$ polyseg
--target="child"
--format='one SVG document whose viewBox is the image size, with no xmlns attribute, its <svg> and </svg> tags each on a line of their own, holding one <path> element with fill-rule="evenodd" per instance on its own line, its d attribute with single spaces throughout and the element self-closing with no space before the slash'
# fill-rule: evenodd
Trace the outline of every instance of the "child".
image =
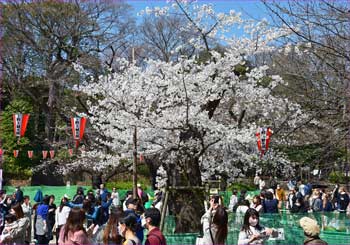
<svg viewBox="0 0 350 245">
<path fill-rule="evenodd" d="M 12 214 L 7 214 L 5 217 L 5 224 L 4 228 L 0 237 L 0 243 L 6 243 L 4 242 L 9 235 L 10 237 L 11 232 L 16 228 L 17 224 L 15 221 L 17 220 L 16 215 Z"/>
</svg>

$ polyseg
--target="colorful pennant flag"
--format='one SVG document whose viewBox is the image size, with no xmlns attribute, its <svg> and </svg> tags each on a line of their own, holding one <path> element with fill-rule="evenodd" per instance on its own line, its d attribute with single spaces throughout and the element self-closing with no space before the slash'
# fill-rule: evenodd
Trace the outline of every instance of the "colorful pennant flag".
<svg viewBox="0 0 350 245">
<path fill-rule="evenodd" d="M 13 114 L 14 132 L 15 137 L 23 137 L 25 133 L 29 118 L 30 115 L 28 114 L 23 114 L 17 113 L 19 114 Z"/>
<path fill-rule="evenodd" d="M 69 155 L 72 156 L 73 156 L 73 149 L 69 148 L 71 149 L 68 149 Z"/>
<path fill-rule="evenodd" d="M 44 159 L 48 158 L 47 157 L 48 151 L 42 151 L 43 160 Z"/>
<path fill-rule="evenodd" d="M 28 154 L 28 156 L 31 160 L 33 157 L 33 151 L 32 150 L 27 152 Z"/>
<path fill-rule="evenodd" d="M 140 162 L 144 162 L 144 158 L 143 154 L 140 154 Z"/>
<path fill-rule="evenodd" d="M 53 159 L 55 154 L 54 150 L 50 150 L 49 154 L 50 152 L 50 158 Z"/>
<path fill-rule="evenodd" d="M 14 157 L 17 158 L 19 153 L 19 150 L 13 150 Z"/>
</svg>

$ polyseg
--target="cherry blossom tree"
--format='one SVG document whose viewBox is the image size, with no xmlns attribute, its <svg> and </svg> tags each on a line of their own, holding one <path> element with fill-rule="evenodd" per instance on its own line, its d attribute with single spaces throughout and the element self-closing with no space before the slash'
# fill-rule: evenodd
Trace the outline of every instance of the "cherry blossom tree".
<svg viewBox="0 0 350 245">
<path fill-rule="evenodd" d="M 278 96 L 275 89 L 285 83 L 280 76 L 269 74 L 268 66 L 248 67 L 245 62 L 259 53 L 274 51 L 273 40 L 289 33 L 282 29 L 268 29 L 265 21 L 255 24 L 249 22 L 246 26 L 247 35 L 239 39 L 235 37 L 221 39 L 227 44 L 223 54 L 210 50 L 210 39 L 219 39 L 229 26 L 243 23 L 239 15 L 232 11 L 228 14 L 220 13 L 216 14 L 210 5 L 190 6 L 182 2 L 174 2 L 172 11 L 182 11 L 188 18 L 188 23 L 183 27 L 198 31 L 198 39 L 188 40 L 200 50 L 207 50 L 211 58 L 205 62 L 199 62 L 197 56 L 183 57 L 176 62 L 166 62 L 148 59 L 142 68 L 119 58 L 119 72 L 102 76 L 95 82 L 87 82 L 78 89 L 90 96 L 89 111 L 91 125 L 105 135 L 104 139 L 97 139 L 113 152 L 125 156 L 132 157 L 132 132 L 136 126 L 138 133 L 139 150 L 145 155 L 158 155 L 161 165 L 158 170 L 159 185 L 200 187 L 212 174 L 224 174 L 232 178 L 244 175 L 247 170 L 258 167 L 259 162 L 255 134 L 257 128 L 261 126 L 272 126 L 277 133 L 274 137 L 275 143 L 282 143 L 286 139 L 279 137 L 285 129 L 296 127 L 307 115 L 303 113 L 298 105 Z M 172 211 L 177 215 L 176 232 L 198 231 L 199 227 L 199 219 L 203 209 L 202 202 L 203 196 L 199 191 L 187 190 L 171 195 L 171 202 L 179 204 L 179 208 L 174 207 Z M 287 175 L 292 173 L 292 165 L 283 154 L 274 149 L 264 157 L 264 161 L 270 161 Z M 146 13 L 171 14 L 171 8 L 146 9 Z M 237 66 L 247 67 L 244 72 L 237 72 Z"/>
</svg>

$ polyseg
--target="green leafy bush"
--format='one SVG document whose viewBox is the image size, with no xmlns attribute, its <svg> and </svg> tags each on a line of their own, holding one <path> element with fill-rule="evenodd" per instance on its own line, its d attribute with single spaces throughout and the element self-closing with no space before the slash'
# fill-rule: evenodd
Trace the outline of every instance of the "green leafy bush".
<svg viewBox="0 0 350 245">
<path fill-rule="evenodd" d="M 339 171 L 332 171 L 329 175 L 329 181 L 333 183 L 346 183 L 350 182 L 350 178 L 349 176 L 345 176 L 345 174 Z"/>
<path fill-rule="evenodd" d="M 243 189 L 247 190 L 248 191 L 252 191 L 256 190 L 256 186 L 254 184 L 242 183 L 232 183 L 228 188 L 228 190 L 232 191 L 234 189 L 239 191 Z"/>
<path fill-rule="evenodd" d="M 132 190 L 133 184 L 132 180 L 119 180 L 115 181 L 111 181 L 106 183 L 106 187 L 111 190 L 114 187 L 120 190 Z M 144 190 L 149 189 L 151 188 L 151 184 L 148 178 L 146 178 L 142 176 L 138 176 L 138 181 L 136 182 L 141 184 L 141 185 Z"/>
</svg>

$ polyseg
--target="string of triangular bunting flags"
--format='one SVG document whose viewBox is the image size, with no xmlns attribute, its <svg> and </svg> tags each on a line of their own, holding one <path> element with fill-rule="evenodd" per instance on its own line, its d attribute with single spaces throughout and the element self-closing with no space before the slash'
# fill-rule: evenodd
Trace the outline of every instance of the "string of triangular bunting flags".
<svg viewBox="0 0 350 245">
<path fill-rule="evenodd" d="M 41 151 L 42 155 L 42 159 L 46 159 L 48 157 L 48 153 L 49 155 L 52 160 L 55 156 L 55 150 L 49 150 L 51 151 L 46 150 L 42 150 L 44 151 Z M 28 150 L 27 153 L 28 158 L 32 159 L 34 155 L 34 151 L 32 150 Z M 19 155 L 19 150 L 13 150 L 13 155 L 16 159 Z M 68 153 L 72 158 L 73 154 L 73 149 L 71 148 L 68 149 Z M 3 149 L 0 149 L 0 156 L 5 155 L 3 154 L 7 151 Z"/>
<path fill-rule="evenodd" d="M 76 148 L 78 148 L 79 144 L 83 137 L 87 120 L 85 117 L 72 117 L 71 120 L 71 125 L 73 137 L 76 142 Z M 27 126 L 29 120 L 30 114 L 26 114 L 16 113 L 18 114 L 13 114 L 14 136 L 19 138 L 24 136 Z"/>
<path fill-rule="evenodd" d="M 71 120 L 71 125 L 73 137 L 76 143 L 75 144 L 76 148 L 78 148 L 79 144 L 83 137 L 87 120 L 85 117 L 72 117 Z M 13 119 L 14 133 L 15 137 L 18 137 L 18 139 L 24 136 L 28 123 L 30 115 L 31 114 L 27 114 L 17 113 L 13 115 Z M 55 158 L 55 151 L 53 150 L 44 150 L 40 153 L 42 153 L 42 159 L 46 159 L 49 153 L 51 159 Z M 30 149 L 27 153 L 28 158 L 32 159 L 34 155 L 34 151 Z M 19 155 L 20 150 L 14 149 L 13 152 L 14 157 L 17 158 Z M 70 156 L 73 156 L 73 149 L 69 148 L 68 152 Z M 0 148 L 0 156 L 4 155 L 5 150 Z"/>
</svg>

